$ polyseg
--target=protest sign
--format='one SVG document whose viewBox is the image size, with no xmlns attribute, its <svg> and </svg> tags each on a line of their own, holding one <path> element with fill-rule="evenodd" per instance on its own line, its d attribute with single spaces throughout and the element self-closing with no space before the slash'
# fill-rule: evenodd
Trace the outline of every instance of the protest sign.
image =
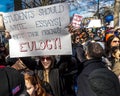
<svg viewBox="0 0 120 96">
<path fill-rule="evenodd" d="M 22 57 L 31 56 L 50 55 L 57 55 L 72 54 L 71 49 L 71 37 L 66 27 L 69 23 L 70 22 L 69 13 L 69 8 L 67 4 L 68 3 L 58 3 L 60 4 L 48 5 L 50 6 L 45 6 L 29 9 L 7 13 L 3 14 L 5 26 L 8 31 L 10 32 L 12 39 L 9 40 L 10 50 L 10 57 Z"/>
<path fill-rule="evenodd" d="M 94 28 L 101 27 L 102 26 L 101 21 L 100 19 L 93 19 L 95 20 L 91 20 L 89 23 L 87 28 Z"/>
<path fill-rule="evenodd" d="M 73 20 L 72 21 L 72 25 L 77 28 L 80 28 L 80 25 L 83 17 L 82 16 L 78 14 L 74 14 Z"/>
</svg>

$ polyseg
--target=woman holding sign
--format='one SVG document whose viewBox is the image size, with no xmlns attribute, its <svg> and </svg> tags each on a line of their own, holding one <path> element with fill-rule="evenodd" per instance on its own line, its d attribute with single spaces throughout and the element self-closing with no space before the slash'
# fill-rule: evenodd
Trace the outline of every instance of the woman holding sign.
<svg viewBox="0 0 120 96">
<path fill-rule="evenodd" d="M 47 92 L 55 96 L 65 96 L 64 93 L 65 92 L 63 88 L 63 84 L 62 80 L 61 75 L 58 68 L 55 67 L 55 57 L 53 56 L 42 56 L 40 57 L 40 61 L 41 65 L 40 63 L 41 66 L 39 70 L 38 69 L 38 74 L 42 80 L 44 82 L 42 83 L 44 88 L 45 88 Z"/>
</svg>

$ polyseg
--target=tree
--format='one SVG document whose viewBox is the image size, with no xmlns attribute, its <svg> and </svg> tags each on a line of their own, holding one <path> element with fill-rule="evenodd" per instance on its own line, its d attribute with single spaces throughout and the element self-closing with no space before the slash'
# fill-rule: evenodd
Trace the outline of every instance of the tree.
<svg viewBox="0 0 120 96">
<path fill-rule="evenodd" d="M 31 8 L 42 6 L 51 5 L 52 4 L 65 2 L 65 0 L 14 0 L 15 5 L 14 3 L 15 6 L 15 10 L 19 10 Z M 19 1 L 19 2 L 18 3 L 18 1 Z"/>
<path fill-rule="evenodd" d="M 120 4 L 120 0 L 115 0 L 114 7 L 114 27 L 115 27 L 119 26 L 119 16 L 120 8 L 119 10 Z"/>
</svg>

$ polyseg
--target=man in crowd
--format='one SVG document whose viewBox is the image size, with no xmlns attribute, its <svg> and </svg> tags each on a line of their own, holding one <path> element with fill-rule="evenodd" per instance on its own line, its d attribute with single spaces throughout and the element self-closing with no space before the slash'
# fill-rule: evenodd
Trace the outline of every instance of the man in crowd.
<svg viewBox="0 0 120 96">
<path fill-rule="evenodd" d="M 89 42 L 86 46 L 86 48 L 85 52 L 86 58 L 87 60 L 83 62 L 83 68 L 82 72 L 78 75 L 78 79 L 77 83 L 78 85 L 78 89 L 77 96 L 120 96 L 120 90 L 119 92 L 120 86 L 119 81 L 115 74 L 112 72 L 106 67 L 104 62 L 102 62 L 102 57 L 104 53 L 104 51 L 100 44 L 98 43 L 93 42 Z M 97 71 L 95 70 L 101 70 L 99 71 L 95 72 Z M 94 74 L 95 73 L 97 74 Z M 101 86 L 103 87 L 100 87 Z M 109 93 L 111 94 L 108 94 Z M 102 94 L 104 95 L 101 95 Z"/>
</svg>

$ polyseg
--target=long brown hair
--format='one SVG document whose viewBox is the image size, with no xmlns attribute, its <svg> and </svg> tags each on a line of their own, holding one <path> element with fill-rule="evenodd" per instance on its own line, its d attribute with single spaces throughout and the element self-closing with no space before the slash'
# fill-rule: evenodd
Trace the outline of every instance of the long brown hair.
<svg viewBox="0 0 120 96">
<path fill-rule="evenodd" d="M 43 89 L 45 88 L 42 88 L 40 79 L 38 75 L 34 72 L 30 70 L 26 70 L 28 71 L 24 72 L 24 79 L 29 81 L 34 87 L 35 85 L 35 89 L 37 86 L 36 95 L 37 96 L 47 96 L 47 94 L 45 90 Z"/>
</svg>

